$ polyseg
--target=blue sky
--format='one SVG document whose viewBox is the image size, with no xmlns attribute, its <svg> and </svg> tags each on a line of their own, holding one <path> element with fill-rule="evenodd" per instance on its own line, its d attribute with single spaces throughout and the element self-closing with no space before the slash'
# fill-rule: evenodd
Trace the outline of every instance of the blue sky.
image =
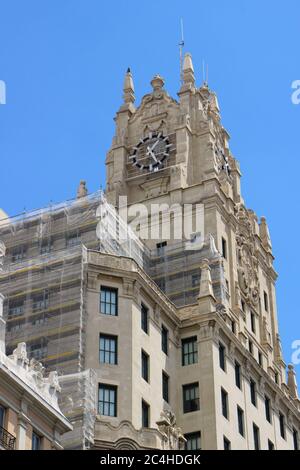
<svg viewBox="0 0 300 470">
<path fill-rule="evenodd" d="M 104 2 L 100 0 L 0 0 L 0 79 L 5 81 L 7 88 L 7 105 L 0 105 L 0 148 L 1 168 L 0 207 L 12 214 L 73 197 L 80 179 L 86 178 L 89 190 L 93 191 L 105 184 L 104 158 L 114 132 L 113 118 L 121 102 L 124 72 L 130 65 L 134 78 L 137 100 L 150 89 L 149 81 L 158 72 L 165 78 L 167 91 L 175 97 L 179 87 L 179 56 L 180 16 L 184 21 L 186 50 L 192 53 L 198 85 L 202 80 L 202 60 L 209 64 L 209 86 L 217 92 L 221 108 L 223 124 L 231 134 L 231 151 L 240 162 L 243 175 L 242 186 L 247 205 L 269 221 L 275 257 L 275 266 L 280 275 L 278 282 L 278 309 L 286 363 L 291 360 L 291 343 L 300 338 L 300 308 L 295 302 L 298 290 L 300 257 L 298 246 L 299 220 L 299 140 L 300 106 L 293 105 L 291 99 L 291 82 L 300 78 L 299 57 L 300 2 L 296 0 L 225 0 L 183 2 L 176 0 L 143 2 L 134 0 Z"/>
</svg>

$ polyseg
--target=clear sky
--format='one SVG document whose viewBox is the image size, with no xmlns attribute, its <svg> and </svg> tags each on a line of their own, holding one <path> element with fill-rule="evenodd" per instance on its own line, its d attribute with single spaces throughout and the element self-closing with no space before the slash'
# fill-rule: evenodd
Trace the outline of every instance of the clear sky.
<svg viewBox="0 0 300 470">
<path fill-rule="evenodd" d="M 243 192 L 248 207 L 267 217 L 276 258 L 275 266 L 280 275 L 278 282 L 278 309 L 286 363 L 291 361 L 291 343 L 300 338 L 300 306 L 296 304 L 299 281 L 300 254 L 298 246 L 299 230 L 299 184 L 300 105 L 291 104 L 291 83 L 300 78 L 299 56 L 300 0 L 190 0 L 186 2 L 175 0 L 127 1 L 77 0 L 0 0 L 0 80 L 5 81 L 7 89 L 6 105 L 0 105 L 0 155 L 1 167 L 0 206 L 11 215 L 56 201 L 73 198 L 80 179 L 85 178 L 90 192 L 105 184 L 105 156 L 114 132 L 113 118 L 121 102 L 123 77 L 128 65 L 133 71 L 137 101 L 150 90 L 150 79 L 158 72 L 165 78 L 167 91 L 175 97 L 179 87 L 179 62 L 180 16 L 184 19 L 185 50 L 192 53 L 197 81 L 200 86 L 202 79 L 202 60 L 209 64 L 209 86 L 217 92 L 221 108 L 223 124 L 231 134 L 231 151 L 241 163 Z"/>
</svg>

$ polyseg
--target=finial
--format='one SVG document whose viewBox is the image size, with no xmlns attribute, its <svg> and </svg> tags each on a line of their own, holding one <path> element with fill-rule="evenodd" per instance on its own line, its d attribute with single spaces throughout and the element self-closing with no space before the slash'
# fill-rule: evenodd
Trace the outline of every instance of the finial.
<svg viewBox="0 0 300 470">
<path fill-rule="evenodd" d="M 292 364 L 289 364 L 288 367 L 288 376 L 287 385 L 288 385 L 291 397 L 295 399 L 298 399 L 298 391 L 295 372 L 294 367 Z"/>
<path fill-rule="evenodd" d="M 124 95 L 123 93 L 123 98 L 125 103 L 134 103 L 135 99 L 134 91 L 134 87 L 133 80 L 130 68 L 128 67 L 125 77 L 124 82 L 123 89 Z"/>
<path fill-rule="evenodd" d="M 88 192 L 87 188 L 86 187 L 86 182 L 85 180 L 81 180 L 77 191 L 77 198 L 81 198 L 86 196 Z"/>
<path fill-rule="evenodd" d="M 164 79 L 158 74 L 156 75 L 155 75 L 151 81 L 151 84 L 153 88 L 153 91 L 159 91 L 163 88 L 164 84 Z"/>
<path fill-rule="evenodd" d="M 195 82 L 194 69 L 192 61 L 192 57 L 190 53 L 186 53 L 184 57 L 183 68 L 183 80 L 184 84 L 190 84 L 194 85 Z"/>
<path fill-rule="evenodd" d="M 272 249 L 272 245 L 269 231 L 266 219 L 263 215 L 261 218 L 261 222 L 259 228 L 261 240 L 264 247 L 267 251 L 271 251 Z"/>
</svg>

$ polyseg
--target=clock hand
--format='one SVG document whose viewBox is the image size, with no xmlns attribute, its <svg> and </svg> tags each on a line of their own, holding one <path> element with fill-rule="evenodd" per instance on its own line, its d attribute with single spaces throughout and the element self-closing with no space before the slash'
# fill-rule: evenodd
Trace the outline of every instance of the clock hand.
<svg viewBox="0 0 300 470">
<path fill-rule="evenodd" d="M 159 142 L 159 140 L 156 140 L 156 141 L 152 147 L 151 148 L 152 152 L 153 150 Z"/>
<path fill-rule="evenodd" d="M 157 159 L 155 155 L 148 145 L 147 149 L 147 153 L 145 154 L 149 155 L 153 156 L 152 157 L 155 161 L 156 163 L 157 161 Z"/>
</svg>

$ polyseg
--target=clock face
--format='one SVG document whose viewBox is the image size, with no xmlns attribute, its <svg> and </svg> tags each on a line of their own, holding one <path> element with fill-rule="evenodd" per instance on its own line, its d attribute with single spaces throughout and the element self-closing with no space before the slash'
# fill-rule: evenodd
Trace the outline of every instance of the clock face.
<svg viewBox="0 0 300 470">
<path fill-rule="evenodd" d="M 164 136 L 162 132 L 150 132 L 147 136 L 141 139 L 133 149 L 133 154 L 129 157 L 132 162 L 133 166 L 141 170 L 153 172 L 157 171 L 162 168 L 165 161 L 168 158 L 171 146 L 168 136 Z"/>
</svg>

